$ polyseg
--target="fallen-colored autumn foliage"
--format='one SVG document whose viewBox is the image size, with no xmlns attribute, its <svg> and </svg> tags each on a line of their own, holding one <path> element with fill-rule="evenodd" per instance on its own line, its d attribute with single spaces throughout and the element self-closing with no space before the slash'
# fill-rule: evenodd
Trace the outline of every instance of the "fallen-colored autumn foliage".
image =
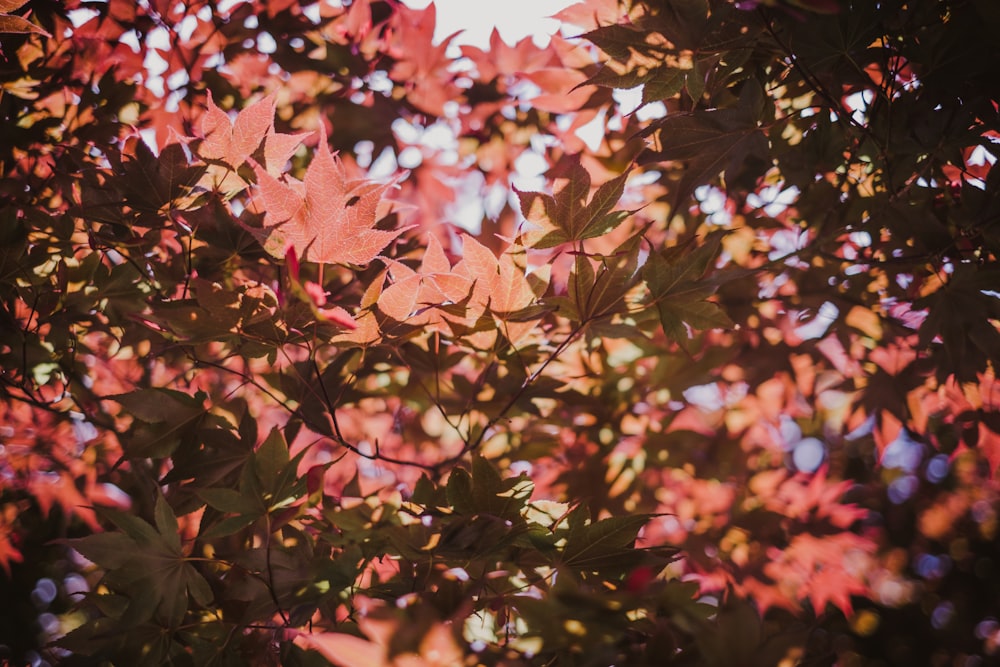
<svg viewBox="0 0 1000 667">
<path fill-rule="evenodd" d="M 162 0 L 0 0 L 0 600 L 0 664 L 348 667 L 486 665 L 977 665 L 1000 661 L 1000 383 L 1000 171 L 994 169 L 1000 137 L 1000 12 L 987 1 L 817 0 L 583 0 L 558 13 L 564 28 L 547 43 L 433 41 L 436 11 L 391 0 L 318 1 Z"/>
</svg>

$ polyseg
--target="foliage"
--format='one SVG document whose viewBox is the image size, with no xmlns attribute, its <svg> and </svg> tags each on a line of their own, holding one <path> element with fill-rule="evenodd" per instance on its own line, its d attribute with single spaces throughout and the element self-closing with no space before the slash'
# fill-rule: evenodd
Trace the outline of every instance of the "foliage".
<svg viewBox="0 0 1000 667">
<path fill-rule="evenodd" d="M 432 41 L 435 12 L 390 1 L 292 2 L 1 1 L 0 225 L 0 559 L 5 587 L 35 601 L 40 619 L 2 617 L 8 658 L 81 664 L 278 665 L 566 665 L 899 664 L 998 654 L 996 574 L 1000 444 L 998 206 L 998 11 L 987 2 L 584 1 L 559 14 L 574 36 L 508 45 L 495 32 L 487 49 Z M 524 173 L 540 157 L 544 174 Z"/>
</svg>

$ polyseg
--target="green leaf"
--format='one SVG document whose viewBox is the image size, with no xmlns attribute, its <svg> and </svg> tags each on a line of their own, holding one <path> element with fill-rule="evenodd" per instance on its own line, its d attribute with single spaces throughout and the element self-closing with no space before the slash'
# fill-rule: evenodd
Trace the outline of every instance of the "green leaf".
<svg viewBox="0 0 1000 667">
<path fill-rule="evenodd" d="M 528 232 L 526 242 L 528 246 L 538 249 L 546 249 L 556 247 L 571 240 L 570 233 L 565 225 L 565 221 L 555 216 L 556 205 L 555 199 L 548 194 L 529 191 L 521 191 L 514 188 L 519 198 L 521 211 L 526 220 L 541 228 L 537 231 Z"/>
<path fill-rule="evenodd" d="M 607 214 L 593 220 L 581 234 L 581 239 L 586 239 L 595 238 L 609 233 L 615 229 L 635 211 L 619 210 Z"/>
<path fill-rule="evenodd" d="M 186 563 L 184 569 L 184 583 L 195 602 L 207 608 L 213 602 L 214 596 L 212 590 L 207 581 L 190 563 Z"/>
<path fill-rule="evenodd" d="M 159 214 L 164 207 L 173 207 L 176 200 L 198 181 L 206 169 L 206 165 L 191 165 L 184 148 L 178 143 L 166 145 L 157 156 L 144 140 L 136 138 L 126 144 L 133 152 L 121 166 L 122 172 L 120 182 L 126 202 L 140 214 L 144 224 L 162 226 L 167 218 Z"/>
<path fill-rule="evenodd" d="M 227 488 L 210 488 L 208 489 L 199 489 L 196 495 L 213 508 L 226 513 L 243 514 L 259 513 L 262 509 L 259 503 L 235 490 Z"/>
<path fill-rule="evenodd" d="M 589 308 L 590 298 L 596 282 L 596 275 L 594 266 L 589 257 L 581 253 L 575 256 L 567 287 L 568 297 L 575 312 L 579 314 L 579 319 L 583 321 L 589 317 L 591 313 Z"/>
<path fill-rule="evenodd" d="M 718 255 L 725 232 L 719 231 L 707 235 L 702 244 L 693 250 L 683 255 L 685 248 L 673 248 L 660 253 L 652 253 L 647 260 L 642 273 L 660 317 L 665 334 L 686 348 L 690 338 L 686 326 L 699 330 L 730 327 L 734 324 L 716 303 L 705 300 L 717 292 L 718 282 L 702 278 Z"/>
<path fill-rule="evenodd" d="M 280 473 L 285 469 L 289 462 L 289 453 L 288 446 L 282 434 L 277 428 L 273 428 L 265 440 L 256 451 L 254 457 L 254 466 L 262 487 L 266 492 L 274 492 Z"/>
<path fill-rule="evenodd" d="M 422 475 L 415 484 L 411 496 L 411 500 L 415 503 L 427 507 L 431 507 L 437 502 L 439 494 L 439 488 L 426 475 Z"/>
<path fill-rule="evenodd" d="M 673 296 L 703 288 L 698 282 L 712 264 L 720 249 L 725 232 L 714 232 L 705 238 L 702 244 L 692 251 L 682 254 L 686 248 L 673 249 L 664 252 L 651 254 L 644 268 L 643 276 L 650 290 L 655 297 Z"/>
<path fill-rule="evenodd" d="M 719 328 L 730 328 L 734 326 L 733 322 L 717 304 L 707 301 L 693 301 L 680 303 L 669 301 L 658 301 L 656 306 L 664 332 L 670 339 L 681 344 L 684 348 L 688 350 L 689 335 L 685 325 L 697 330 L 705 330 Z"/>
<path fill-rule="evenodd" d="M 644 44 L 645 38 L 644 32 L 629 25 L 615 24 L 600 27 L 583 35 L 583 38 L 593 43 L 614 59 L 626 63 L 630 58 L 636 45 Z"/>
<path fill-rule="evenodd" d="M 596 570 L 606 567 L 628 567 L 629 555 L 642 554 L 633 547 L 639 531 L 652 517 L 644 514 L 620 517 L 613 517 L 593 523 L 585 524 L 580 521 L 585 510 L 579 507 L 574 513 L 579 515 L 571 522 L 562 556 L 563 563 L 579 570 Z"/>
<path fill-rule="evenodd" d="M 655 70 L 632 69 L 622 71 L 621 66 L 603 64 L 597 72 L 585 81 L 577 86 L 577 88 L 584 85 L 594 85 L 619 89 L 630 89 L 648 82 L 655 74 Z"/>
<path fill-rule="evenodd" d="M 100 533 L 84 537 L 61 541 L 66 544 L 103 569 L 108 570 L 119 568 L 129 559 L 136 548 L 136 542 L 122 533 Z"/>
<path fill-rule="evenodd" d="M 727 181 L 734 181 L 751 158 L 757 161 L 753 164 L 762 171 L 769 163 L 767 138 L 755 118 L 745 110 L 737 108 L 700 110 L 684 114 L 669 114 L 655 125 L 662 147 L 658 159 L 687 162 L 674 197 L 675 208 L 687 200 L 698 185 L 710 183 L 725 170 Z M 691 77 L 688 77 L 689 91 L 693 96 L 696 91 L 691 91 Z"/>
<path fill-rule="evenodd" d="M 183 420 L 186 416 L 196 413 L 204 412 L 204 407 L 202 402 L 196 398 L 182 392 L 170 389 L 160 388 L 138 389 L 129 393 L 110 396 L 108 398 L 121 404 L 128 414 L 147 423 L 177 422 L 179 418 Z"/>
<path fill-rule="evenodd" d="M 449 476 L 446 489 L 448 503 L 454 511 L 460 514 L 471 514 L 476 512 L 476 504 L 473 492 L 473 480 L 470 474 L 462 468 L 454 468 Z"/>
<path fill-rule="evenodd" d="M 154 517 L 156 528 L 168 548 L 180 553 L 181 547 L 178 522 L 173 510 L 161 492 L 157 498 L 154 509 Z"/>
<path fill-rule="evenodd" d="M 142 423 L 134 424 L 124 439 L 125 454 L 131 458 L 162 458 L 174 453 L 184 437 L 192 437 L 194 432 L 206 419 L 207 414 L 201 395 L 194 397 L 174 390 L 159 388 L 150 388 L 108 397 L 120 403 L 126 412 Z"/>
<path fill-rule="evenodd" d="M 642 95 L 642 103 L 647 104 L 652 102 L 669 100 L 677 95 L 684 86 L 686 75 L 685 71 L 672 68 L 663 67 L 652 71 L 653 77 L 644 84 Z"/>
<path fill-rule="evenodd" d="M 516 191 L 519 197 L 521 210 L 526 220 L 540 228 L 526 232 L 524 241 L 527 246 L 538 249 L 553 248 L 565 243 L 597 237 L 609 233 L 633 212 L 622 211 L 610 213 L 622 196 L 629 172 L 625 172 L 600 186 L 590 198 L 591 180 L 589 172 L 582 165 L 578 157 L 574 157 L 557 174 L 556 181 L 562 185 L 553 196 L 544 193 Z"/>
<path fill-rule="evenodd" d="M 568 285 L 569 296 L 583 320 L 606 317 L 620 310 L 624 305 L 624 296 L 637 282 L 640 276 L 637 270 L 640 245 L 640 237 L 634 237 L 618 248 L 616 254 L 604 256 L 595 256 L 577 255 Z M 593 264 L 594 259 L 597 263 L 596 270 Z"/>
<path fill-rule="evenodd" d="M 95 507 L 96 514 L 110 521 L 130 538 L 141 546 L 145 546 L 162 543 L 160 535 L 152 525 L 134 515 L 104 507 Z"/>
<path fill-rule="evenodd" d="M 503 489 L 503 481 L 497 469 L 483 456 L 475 455 L 472 461 L 473 498 L 477 509 L 484 509 L 493 504 L 493 500 Z"/>
<path fill-rule="evenodd" d="M 200 539 L 207 540 L 230 536 L 250 526 L 262 516 L 263 516 L 263 511 L 258 514 L 242 514 L 226 518 L 214 524 L 199 534 Z"/>
<path fill-rule="evenodd" d="M 578 230 L 576 234 L 580 239 L 594 238 L 609 233 L 633 212 L 627 211 L 616 211 L 613 215 L 611 212 L 623 195 L 625 184 L 631 172 L 626 171 L 619 176 L 599 186 L 587 205 L 581 216 L 582 222 L 576 226 Z"/>
<path fill-rule="evenodd" d="M 476 511 L 512 521 L 520 521 L 522 509 L 530 494 L 524 492 L 527 478 L 522 476 L 507 479 L 503 479 L 494 464 L 484 457 L 476 455 L 473 459 L 472 466 L 473 500 Z"/>
<path fill-rule="evenodd" d="M 93 556 L 106 571 L 105 580 L 109 588 L 130 598 L 127 615 L 130 623 L 142 623 L 156 616 L 160 622 L 174 628 L 181 623 L 188 610 L 188 589 L 192 590 L 199 601 L 211 601 L 211 590 L 204 579 L 182 555 L 176 516 L 164 497 L 160 495 L 154 508 L 154 526 L 131 514 L 105 508 L 96 508 L 99 514 L 124 532 L 94 535 L 68 543 L 89 558 Z"/>
</svg>

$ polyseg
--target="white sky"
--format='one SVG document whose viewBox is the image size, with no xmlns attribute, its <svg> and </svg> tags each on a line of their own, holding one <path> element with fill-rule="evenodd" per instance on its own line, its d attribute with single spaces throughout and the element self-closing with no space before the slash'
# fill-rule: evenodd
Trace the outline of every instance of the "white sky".
<svg viewBox="0 0 1000 667">
<path fill-rule="evenodd" d="M 460 44 L 487 45 L 491 31 L 495 25 L 504 41 L 510 44 L 532 34 L 538 42 L 547 43 L 547 37 L 558 31 L 559 22 L 547 17 L 580 0 L 433 0 L 437 9 L 435 41 L 439 41 L 459 30 L 465 31 L 454 40 Z M 409 7 L 423 8 L 430 4 L 430 0 L 404 0 Z"/>
</svg>

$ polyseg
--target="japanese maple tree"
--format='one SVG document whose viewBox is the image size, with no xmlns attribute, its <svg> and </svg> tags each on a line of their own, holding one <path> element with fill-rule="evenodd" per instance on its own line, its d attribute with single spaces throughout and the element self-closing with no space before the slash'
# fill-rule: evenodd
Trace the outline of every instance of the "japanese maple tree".
<svg viewBox="0 0 1000 667">
<path fill-rule="evenodd" d="M 1000 13 L 985 2 L 586 0 L 559 12 L 564 27 L 546 46 L 492 35 L 487 46 L 434 40 L 435 12 L 394 1 L 11 1 L 0 7 L 0 481 L 0 647 L 4 664 L 337 665 L 661 665 L 914 664 L 922 660 L 995 660 L 1000 650 L 998 546 L 1000 439 L 1000 296 L 997 146 Z"/>
</svg>

